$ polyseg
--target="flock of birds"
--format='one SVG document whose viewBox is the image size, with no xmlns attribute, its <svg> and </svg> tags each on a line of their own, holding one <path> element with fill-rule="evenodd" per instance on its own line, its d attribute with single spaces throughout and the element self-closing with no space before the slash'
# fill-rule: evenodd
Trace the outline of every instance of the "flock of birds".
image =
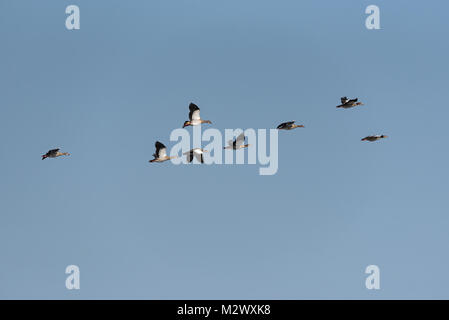
<svg viewBox="0 0 449 320">
<path fill-rule="evenodd" d="M 211 120 L 203 120 L 200 116 L 200 109 L 195 103 L 190 103 L 189 108 L 189 120 L 184 122 L 183 128 L 190 126 L 194 126 L 204 124 L 212 124 Z M 167 153 L 166 147 L 163 143 L 156 141 L 155 146 L 156 150 L 153 155 L 154 159 L 148 161 L 151 162 L 162 162 L 178 157 L 176 156 L 168 156 Z M 224 149 L 229 149 L 236 150 L 249 147 L 249 144 L 244 144 L 246 138 L 243 132 L 234 139 L 229 141 L 228 144 Z M 195 148 L 184 153 L 188 162 L 192 162 L 194 157 L 199 163 L 204 163 L 204 159 L 203 154 L 209 151 L 200 148 Z M 358 106 L 365 105 L 361 102 L 358 102 L 358 98 L 350 99 L 346 97 L 341 97 L 341 104 L 336 107 L 346 109 Z M 49 158 L 56 158 L 62 156 L 69 156 L 70 154 L 66 152 L 60 152 L 59 149 L 52 149 L 42 156 L 42 160 Z M 296 125 L 294 120 L 288 122 L 284 122 L 277 126 L 277 130 L 291 130 L 297 128 L 304 128 L 304 125 Z M 366 141 L 373 142 L 388 137 L 385 135 L 370 135 L 361 139 L 361 141 Z"/>
</svg>

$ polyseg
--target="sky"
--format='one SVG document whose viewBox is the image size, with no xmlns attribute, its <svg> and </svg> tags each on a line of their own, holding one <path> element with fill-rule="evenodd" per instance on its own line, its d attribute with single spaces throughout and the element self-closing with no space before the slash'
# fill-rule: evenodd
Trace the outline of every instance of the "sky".
<svg viewBox="0 0 449 320">
<path fill-rule="evenodd" d="M 448 1 L 322 1 L 270 0 L 188 1 L 48 0 L 44 1 L 4 0 L 0 2 L 0 299 L 448 299 L 449 273 L 449 223 L 447 123 L 448 112 Z M 156 139 L 171 147 L 170 134 L 187 120 L 189 102 L 199 105 L 202 117 L 213 122 L 208 127 L 223 131 L 227 128 L 270 129 L 285 121 L 295 120 L 306 127 L 279 133 L 279 167 L 276 175 L 259 176 L 259 165 L 175 165 L 169 162 L 150 164 Z M 367 30 L 365 8 L 372 3 L 380 8 L 380 30 Z M 80 7 L 80 30 L 67 30 L 65 7 L 74 4 Z M 80 270 L 80 290 L 68 290 L 65 285 L 67 265 L 77 265 Z M 376 264 L 380 270 L 380 290 L 367 290 L 365 268 Z M 336 109 L 342 96 L 357 97 L 366 105 L 348 110 Z M 72 155 L 41 161 L 41 155 L 56 146 Z M 388 138 L 370 144 L 359 139 L 372 134 L 387 134 Z"/>
</svg>

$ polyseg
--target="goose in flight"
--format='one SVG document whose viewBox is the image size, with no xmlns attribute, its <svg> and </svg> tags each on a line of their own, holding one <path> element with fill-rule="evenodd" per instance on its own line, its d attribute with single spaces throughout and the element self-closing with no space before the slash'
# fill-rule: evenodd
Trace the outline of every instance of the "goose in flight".
<svg viewBox="0 0 449 320">
<path fill-rule="evenodd" d="M 299 125 L 293 124 L 296 122 L 294 121 L 290 121 L 288 122 L 282 123 L 279 125 L 277 127 L 278 130 L 291 130 L 295 128 L 304 127 L 304 125 Z"/>
<path fill-rule="evenodd" d="M 207 120 L 202 120 L 200 117 L 200 108 L 196 105 L 194 103 L 190 103 L 189 108 L 190 112 L 189 113 L 189 121 L 185 121 L 183 128 L 187 126 L 194 126 L 199 125 L 203 123 L 207 123 L 211 124 L 211 121 Z"/>
<path fill-rule="evenodd" d="M 250 144 L 243 144 L 245 140 L 246 136 L 245 138 L 244 133 L 242 133 L 238 136 L 237 136 L 235 140 L 229 140 L 228 142 L 228 146 L 227 146 L 222 149 L 231 149 L 235 150 L 245 148 L 250 146 Z"/>
<path fill-rule="evenodd" d="M 371 135 L 373 136 L 368 136 L 364 138 L 361 139 L 361 141 L 368 141 L 372 142 L 377 141 L 384 138 L 385 138 L 389 137 L 385 135 Z"/>
<path fill-rule="evenodd" d="M 70 154 L 66 152 L 59 152 L 60 149 L 58 147 L 57 149 L 53 149 L 48 151 L 46 154 L 42 155 L 42 160 L 46 159 L 47 158 L 55 158 L 61 156 L 69 156 Z"/>
<path fill-rule="evenodd" d="M 346 97 L 341 97 L 341 104 L 336 107 L 339 108 L 346 108 L 344 109 L 350 108 L 361 105 L 365 105 L 361 102 L 358 102 L 358 98 L 350 99 L 349 99 Z"/>
<path fill-rule="evenodd" d="M 166 150 L 166 146 L 160 142 L 158 141 L 156 141 L 155 146 L 156 150 L 154 154 L 153 155 L 154 159 L 148 161 L 151 162 L 163 162 L 177 157 L 175 156 L 167 156 Z"/>
<path fill-rule="evenodd" d="M 192 162 L 194 157 L 201 163 L 205 163 L 204 162 L 203 154 L 208 151 L 201 148 L 195 148 L 191 150 L 184 153 L 183 154 L 187 156 L 187 160 L 190 164 Z"/>
</svg>

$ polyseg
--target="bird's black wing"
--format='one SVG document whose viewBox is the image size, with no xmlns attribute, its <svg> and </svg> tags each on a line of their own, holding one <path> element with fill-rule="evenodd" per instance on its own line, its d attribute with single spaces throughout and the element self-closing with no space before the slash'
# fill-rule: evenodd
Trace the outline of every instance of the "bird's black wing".
<svg viewBox="0 0 449 320">
<path fill-rule="evenodd" d="M 52 149 L 48 151 L 46 155 L 49 156 L 50 155 L 55 154 L 61 149 L 58 148 L 56 149 Z"/>
<path fill-rule="evenodd" d="M 200 110 L 200 109 L 196 104 L 192 103 L 190 103 L 189 108 L 190 112 L 189 113 L 189 119 L 192 120 L 193 113 L 198 110 Z"/>
<path fill-rule="evenodd" d="M 196 110 L 199 110 L 199 108 L 196 104 L 192 103 L 190 103 L 189 106 L 189 110 L 192 112 Z"/>
<path fill-rule="evenodd" d="M 187 160 L 189 163 L 193 161 L 193 156 L 194 158 L 193 152 L 189 152 L 187 155 Z"/>
<path fill-rule="evenodd" d="M 290 121 L 288 122 L 282 123 L 276 128 L 279 129 L 283 129 L 293 124 L 295 121 Z"/>
<path fill-rule="evenodd" d="M 166 146 L 160 142 L 158 141 L 156 141 L 155 145 L 156 151 L 157 151 L 163 148 L 166 148 Z"/>
</svg>

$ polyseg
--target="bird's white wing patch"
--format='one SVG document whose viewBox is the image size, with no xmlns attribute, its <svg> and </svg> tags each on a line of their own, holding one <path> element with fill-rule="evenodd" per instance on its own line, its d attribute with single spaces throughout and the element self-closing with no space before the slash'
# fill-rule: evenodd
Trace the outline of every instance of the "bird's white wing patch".
<svg viewBox="0 0 449 320">
<path fill-rule="evenodd" d="M 190 120 L 200 120 L 200 110 L 195 110 L 192 114 L 192 119 Z"/>
<path fill-rule="evenodd" d="M 161 158 L 166 157 L 167 153 L 166 155 L 166 148 L 161 148 L 160 150 L 159 148 L 158 157 L 159 158 Z"/>
</svg>

